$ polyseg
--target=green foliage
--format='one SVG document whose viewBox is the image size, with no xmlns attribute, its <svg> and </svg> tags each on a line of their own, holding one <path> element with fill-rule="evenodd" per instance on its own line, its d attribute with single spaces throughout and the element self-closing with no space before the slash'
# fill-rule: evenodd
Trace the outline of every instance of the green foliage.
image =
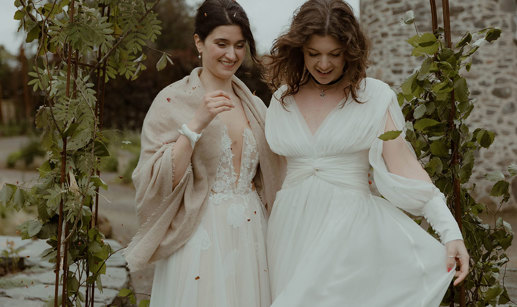
<svg viewBox="0 0 517 307">
<path fill-rule="evenodd" d="M 6 240 L 6 249 L 2 250 L 2 253 L 0 253 L 0 268 L 3 273 L 7 273 L 7 272 L 11 273 L 15 272 L 20 269 L 19 266 L 20 262 L 20 258 L 19 253 L 25 248 L 22 246 L 17 248 L 14 241 Z"/>
<path fill-rule="evenodd" d="M 135 305 L 136 305 L 136 298 L 135 294 L 131 289 L 125 288 L 120 290 L 117 296 L 119 297 L 126 298 L 127 298 L 130 304 Z M 148 299 L 144 299 L 139 302 L 138 307 L 148 307 L 150 304 L 150 300 Z"/>
<path fill-rule="evenodd" d="M 509 301 L 507 290 L 498 277 L 508 260 L 505 250 L 510 246 L 513 236 L 511 226 L 500 217 L 494 225 L 485 224 L 478 215 L 486 210 L 486 206 L 474 199 L 470 194 L 476 187 L 469 181 L 471 176 L 477 152 L 483 148 L 489 148 L 495 137 L 495 133 L 479 127 L 473 131 L 466 122 L 475 105 L 470 96 L 467 80 L 462 75 L 463 71 L 471 68 L 473 55 L 484 42 L 492 42 L 500 36 L 500 30 L 489 28 L 473 34 L 467 32 L 453 48 L 448 48 L 442 36 L 442 29 L 432 33 L 417 34 L 407 41 L 413 46 L 412 55 L 422 58 L 421 67 L 402 84 L 399 97 L 406 120 L 410 123 L 406 132 L 406 138 L 413 146 L 417 155 L 425 164 L 426 169 L 439 189 L 446 195 L 449 207 L 454 211 L 454 203 L 457 196 L 461 204 L 463 231 L 465 242 L 471 258 L 471 271 L 464 283 L 467 294 L 467 306 L 480 306 L 504 304 Z M 509 179 L 517 173 L 514 163 L 504 172 L 491 173 L 486 177 L 494 182 L 490 195 L 499 199 L 500 207 L 509 200 Z M 460 181 L 460 195 L 454 195 L 453 180 Z M 445 298 L 445 303 L 449 304 L 451 299 L 450 295 Z"/>
<path fill-rule="evenodd" d="M 101 159 L 100 164 L 100 170 L 104 172 L 117 172 L 118 170 L 118 160 L 116 156 L 114 155 L 109 155 L 111 156 L 104 157 Z"/>
<path fill-rule="evenodd" d="M 379 140 L 380 139 L 384 141 L 392 140 L 397 138 L 402 132 L 403 131 L 389 131 L 379 136 Z"/>
<path fill-rule="evenodd" d="M 78 306 L 85 302 L 85 298 L 79 291 L 80 285 L 95 286 L 102 291 L 101 275 L 106 272 L 106 261 L 115 252 L 104 241 L 104 237 L 94 225 L 96 201 L 100 188 L 107 189 L 107 184 L 97 175 L 101 164 L 114 164 L 109 151 L 109 137 L 100 129 L 104 103 L 101 90 L 106 82 L 121 76 L 127 79 L 135 79 L 146 68 L 142 61 L 147 57 L 142 52 L 142 48 L 157 38 L 161 30 L 160 23 L 152 9 L 158 3 L 141 0 L 106 0 L 88 1 L 58 0 L 54 1 L 14 1 L 17 8 L 14 18 L 20 21 L 20 27 L 26 34 L 26 41 L 38 43 L 38 58 L 31 73 L 29 84 L 33 90 L 45 94 L 45 104 L 38 109 L 35 119 L 36 127 L 42 131 L 40 145 L 48 158 L 39 169 L 39 178 L 35 184 L 29 187 L 7 184 L 0 190 L 0 205 L 20 210 L 30 207 L 37 208 L 37 219 L 30 220 L 17 227 L 23 238 L 37 238 L 46 240 L 50 247 L 42 253 L 42 257 L 60 265 L 62 256 L 67 258 L 67 265 L 62 269 L 68 272 L 67 279 L 62 281 L 67 287 L 65 302 Z M 62 247 L 58 255 L 58 247 Z"/>
<path fill-rule="evenodd" d="M 0 122 L 0 136 L 5 137 L 24 135 L 26 135 L 32 133 L 31 129 L 30 124 L 24 121 L 20 121 L 22 122 L 15 122 L 17 123 L 12 122 L 5 124 L 1 124 Z"/>
<path fill-rule="evenodd" d="M 35 157 L 45 157 L 45 151 L 41 148 L 40 141 L 36 138 L 31 138 L 28 143 L 18 150 L 10 154 L 7 158 L 6 164 L 8 168 L 14 168 L 17 162 L 21 159 L 24 163 L 25 167 L 29 167 L 34 161 Z"/>
</svg>

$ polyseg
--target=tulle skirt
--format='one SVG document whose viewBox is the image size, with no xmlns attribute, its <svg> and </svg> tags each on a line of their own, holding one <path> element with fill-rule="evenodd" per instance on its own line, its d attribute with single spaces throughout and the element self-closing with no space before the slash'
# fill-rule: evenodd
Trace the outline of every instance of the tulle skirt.
<svg viewBox="0 0 517 307">
<path fill-rule="evenodd" d="M 263 206 L 256 192 L 253 191 L 245 194 L 221 193 L 211 195 L 199 227 L 196 232 L 186 245 L 169 257 L 156 263 L 151 299 L 151 307 L 269 307 L 271 302 L 265 242 L 266 228 L 266 221 Z"/>
<path fill-rule="evenodd" d="M 341 306 L 396 307 L 439 306 L 455 271 L 447 272 L 445 247 L 404 213 L 382 198 L 376 197 L 368 192 L 340 187 L 312 176 L 302 182 L 283 189 L 278 193 L 268 225 L 267 244 L 273 307 L 334 307 Z"/>
</svg>

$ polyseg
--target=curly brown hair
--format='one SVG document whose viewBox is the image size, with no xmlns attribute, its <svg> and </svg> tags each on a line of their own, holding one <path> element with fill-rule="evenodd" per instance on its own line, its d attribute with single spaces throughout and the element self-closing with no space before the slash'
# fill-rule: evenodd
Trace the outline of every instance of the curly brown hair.
<svg viewBox="0 0 517 307">
<path fill-rule="evenodd" d="M 279 100 L 285 105 L 284 98 L 298 93 L 300 87 L 309 81 L 309 75 L 305 68 L 303 51 L 302 49 L 312 35 L 332 36 L 345 46 L 344 53 L 346 64 L 344 68 L 346 87 L 344 88 L 345 96 L 351 95 L 356 102 L 361 103 L 358 99 L 357 93 L 360 83 L 366 76 L 366 72 L 369 49 L 369 43 L 353 13 L 352 8 L 342 0 L 308 0 L 295 13 L 289 30 L 277 38 L 274 42 L 269 55 L 265 56 L 264 62 L 267 69 L 265 77 L 268 84 L 274 91 L 284 84 L 288 87 Z"/>
</svg>

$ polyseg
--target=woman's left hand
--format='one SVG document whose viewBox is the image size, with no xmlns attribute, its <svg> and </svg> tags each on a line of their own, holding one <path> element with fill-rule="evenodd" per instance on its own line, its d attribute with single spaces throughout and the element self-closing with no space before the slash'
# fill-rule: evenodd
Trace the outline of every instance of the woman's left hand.
<svg viewBox="0 0 517 307">
<path fill-rule="evenodd" d="M 454 287 L 460 283 L 464 280 L 468 273 L 469 269 L 469 255 L 465 246 L 463 240 L 454 240 L 446 243 L 447 261 L 447 267 L 448 271 L 454 268 L 455 263 L 459 266 L 459 270 L 456 271 L 455 276 Z"/>
</svg>

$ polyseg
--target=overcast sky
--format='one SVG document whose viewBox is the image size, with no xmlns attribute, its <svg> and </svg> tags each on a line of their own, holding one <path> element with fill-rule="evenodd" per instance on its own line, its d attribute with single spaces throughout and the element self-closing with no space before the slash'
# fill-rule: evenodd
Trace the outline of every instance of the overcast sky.
<svg viewBox="0 0 517 307">
<path fill-rule="evenodd" d="M 237 0 L 248 14 L 257 45 L 259 53 L 266 53 L 270 48 L 273 40 L 282 32 L 286 30 L 290 22 L 293 12 L 306 0 Z M 22 35 L 16 33 L 18 22 L 13 19 L 14 14 L 16 10 L 11 0 L 0 0 L 0 44 L 5 46 L 11 53 L 17 53 L 19 47 L 22 42 Z M 359 0 L 347 0 L 356 11 L 357 15 L 359 10 Z M 185 1 L 195 9 L 203 0 L 187 0 Z"/>
</svg>

